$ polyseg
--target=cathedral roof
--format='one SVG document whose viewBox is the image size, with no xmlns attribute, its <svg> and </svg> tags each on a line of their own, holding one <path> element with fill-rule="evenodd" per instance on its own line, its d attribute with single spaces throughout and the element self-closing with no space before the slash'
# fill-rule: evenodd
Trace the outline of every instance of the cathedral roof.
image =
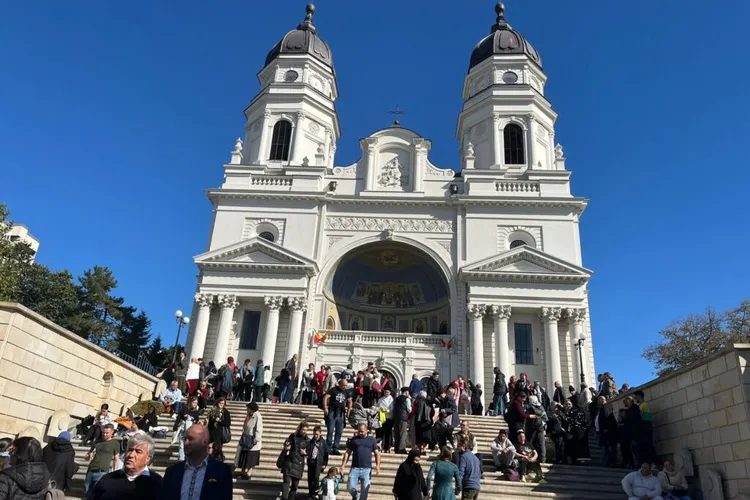
<svg viewBox="0 0 750 500">
<path fill-rule="evenodd" d="M 472 52 L 469 70 L 495 55 L 520 54 L 525 55 L 541 67 L 542 65 L 540 55 L 532 45 L 518 32 L 512 29 L 505 19 L 504 13 L 505 9 L 503 4 L 500 1 L 495 8 L 497 16 L 496 23 L 492 26 L 490 34 L 478 43 Z"/>
<path fill-rule="evenodd" d="M 306 54 L 314 57 L 323 63 L 333 68 L 332 55 L 329 45 L 321 38 L 317 34 L 317 29 L 313 24 L 313 16 L 315 12 L 315 6 L 309 3 L 306 8 L 306 16 L 304 21 L 298 25 L 296 29 L 289 32 L 273 47 L 266 57 L 265 66 L 267 66 L 281 54 Z"/>
</svg>

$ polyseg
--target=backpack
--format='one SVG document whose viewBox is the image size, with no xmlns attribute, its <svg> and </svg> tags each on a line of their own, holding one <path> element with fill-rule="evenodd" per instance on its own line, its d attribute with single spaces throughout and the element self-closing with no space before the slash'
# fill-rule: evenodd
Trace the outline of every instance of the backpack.
<svg viewBox="0 0 750 500">
<path fill-rule="evenodd" d="M 520 481 L 520 475 L 517 469 L 512 468 L 508 468 L 504 471 L 503 475 L 505 480 L 509 481 L 516 482 Z"/>
</svg>

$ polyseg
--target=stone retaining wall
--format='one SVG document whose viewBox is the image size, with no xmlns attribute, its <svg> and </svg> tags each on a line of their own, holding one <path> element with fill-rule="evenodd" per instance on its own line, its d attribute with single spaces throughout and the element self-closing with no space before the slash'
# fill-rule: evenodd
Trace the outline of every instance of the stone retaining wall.
<svg viewBox="0 0 750 500">
<path fill-rule="evenodd" d="M 54 435 L 69 425 L 69 415 L 84 416 L 94 413 L 104 401 L 109 403 L 111 411 L 118 414 L 142 398 L 151 399 L 159 380 L 25 307 L 15 303 L 0 302 L 0 437 L 13 437 L 20 434 L 43 438 L 49 434 Z"/>
<path fill-rule="evenodd" d="M 750 414 L 750 344 L 735 344 L 700 361 L 651 381 L 633 390 L 643 390 L 654 420 L 654 443 L 658 454 L 662 457 L 678 455 L 686 447 L 692 456 L 695 472 L 702 477 L 708 476 L 701 472 L 708 468 L 717 470 L 721 476 L 725 498 L 734 498 L 741 494 L 750 494 Z M 621 407 L 624 394 L 612 400 L 616 408 Z"/>
</svg>

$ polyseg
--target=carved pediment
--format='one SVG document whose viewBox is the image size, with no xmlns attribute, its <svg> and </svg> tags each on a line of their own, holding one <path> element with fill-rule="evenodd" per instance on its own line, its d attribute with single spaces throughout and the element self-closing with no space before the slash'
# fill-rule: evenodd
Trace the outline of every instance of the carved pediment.
<svg viewBox="0 0 750 500">
<path fill-rule="evenodd" d="M 314 274 L 317 272 L 317 265 L 312 261 L 272 242 L 256 237 L 251 239 L 219 249 L 194 257 L 194 262 L 201 268 L 240 268 L 264 270 L 278 272 L 288 272 Z"/>
<path fill-rule="evenodd" d="M 462 277 L 466 280 L 489 280 L 523 282 L 567 282 L 575 284 L 582 284 L 588 281 L 593 272 L 525 245 L 496 255 L 468 265 L 461 270 Z"/>
</svg>

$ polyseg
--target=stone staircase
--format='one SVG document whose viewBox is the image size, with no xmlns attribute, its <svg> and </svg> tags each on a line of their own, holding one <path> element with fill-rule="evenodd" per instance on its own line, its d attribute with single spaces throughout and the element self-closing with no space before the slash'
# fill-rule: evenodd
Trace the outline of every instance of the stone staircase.
<svg viewBox="0 0 750 500">
<path fill-rule="evenodd" d="M 542 484 L 504 481 L 495 471 L 489 446 L 500 428 L 505 426 L 505 421 L 495 417 L 461 416 L 470 422 L 470 426 L 478 441 L 479 452 L 483 455 L 485 473 L 480 496 L 494 500 L 537 499 L 620 500 L 624 497 L 619 481 L 630 471 L 596 466 L 576 466 L 547 464 L 543 466 L 547 482 Z M 315 424 L 325 427 L 322 411 L 314 406 L 260 404 L 264 422 L 263 447 L 260 466 L 253 470 L 253 480 L 235 479 L 234 499 L 275 500 L 280 493 L 282 477 L 275 464 L 283 442 L 302 419 L 310 423 L 310 435 Z M 381 474 L 373 477 L 369 498 L 373 500 L 393 500 L 391 490 L 397 468 L 404 459 L 404 455 L 382 454 Z M 151 469 L 163 475 L 165 468 L 178 461 L 178 450 L 176 446 L 171 446 L 171 438 L 157 440 L 155 457 Z M 227 463 L 233 462 L 245 412 L 245 403 L 229 403 L 228 407 L 232 415 L 232 441 L 224 447 Z M 79 470 L 74 479 L 74 490 L 70 492 L 69 500 L 83 498 L 83 481 L 86 469 L 84 456 L 89 449 L 74 443 Z M 592 437 L 590 441 L 592 456 L 592 464 L 603 464 L 603 452 Z M 426 475 L 432 461 L 436 459 L 436 451 L 432 453 L 421 462 Z M 307 499 L 306 478 L 302 479 L 297 499 Z M 159 424 L 172 428 L 173 420 L 161 416 Z M 334 466 L 340 465 L 342 457 L 332 456 L 329 465 Z M 344 431 L 342 443 L 354 431 L 348 427 Z M 339 498 L 348 499 L 348 494 L 342 490 Z"/>
</svg>

